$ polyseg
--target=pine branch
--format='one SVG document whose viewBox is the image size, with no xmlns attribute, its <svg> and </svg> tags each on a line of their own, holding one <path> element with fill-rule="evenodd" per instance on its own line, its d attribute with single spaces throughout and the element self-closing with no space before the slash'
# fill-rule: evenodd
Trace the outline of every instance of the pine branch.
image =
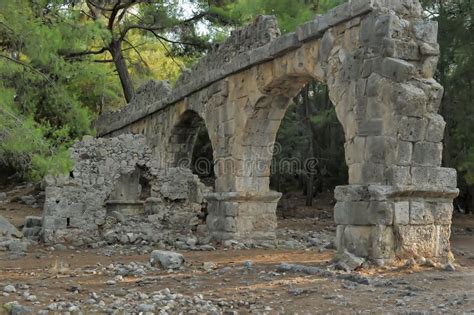
<svg viewBox="0 0 474 315">
<path fill-rule="evenodd" d="M 79 52 L 69 54 L 63 57 L 66 59 L 73 59 L 81 57 L 88 55 L 98 55 L 108 51 L 108 48 L 104 47 L 99 50 L 96 51 L 90 50 Z"/>
<path fill-rule="evenodd" d="M 144 65 L 148 68 L 149 68 L 149 66 L 146 62 L 137 48 L 127 40 L 125 38 L 124 41 L 129 45 L 131 46 L 129 48 L 133 49 L 137 54 Z"/>
<path fill-rule="evenodd" d="M 19 60 L 0 54 L 0 57 L 3 58 L 27 68 L 43 77 L 45 79 L 51 84 L 53 83 L 46 74 L 43 73 L 37 69 Z"/>
<path fill-rule="evenodd" d="M 129 31 L 133 29 L 139 29 L 152 32 L 153 31 L 158 31 L 166 29 L 166 27 L 155 25 L 150 25 L 136 24 L 134 25 L 130 25 L 124 28 L 125 29 L 121 32 L 120 39 L 121 40 L 125 37 L 128 32 Z M 210 15 L 211 14 L 207 12 L 203 12 L 201 13 L 196 15 L 188 19 L 180 21 L 178 24 L 185 24 L 202 19 L 203 18 Z M 168 41 L 164 38 L 161 39 Z"/>
</svg>

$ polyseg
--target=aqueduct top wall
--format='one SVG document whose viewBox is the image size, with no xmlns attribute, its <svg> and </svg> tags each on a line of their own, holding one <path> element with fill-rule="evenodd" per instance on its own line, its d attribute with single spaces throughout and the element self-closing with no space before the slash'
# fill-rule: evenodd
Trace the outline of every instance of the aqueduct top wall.
<svg viewBox="0 0 474 315">
<path fill-rule="evenodd" d="M 196 133 L 194 122 L 200 117 L 208 129 L 214 152 L 216 180 L 215 193 L 207 197 L 209 204 L 208 228 L 216 239 L 266 239 L 274 237 L 276 203 L 281 195 L 269 190 L 269 177 L 273 146 L 280 123 L 291 99 L 312 79 L 328 84 L 330 97 L 345 133 L 345 155 L 349 170 L 349 185 L 336 189 L 335 219 L 338 226 L 338 247 L 341 251 L 348 250 L 358 255 L 382 260 L 400 256 L 448 257 L 452 199 L 457 195 L 455 170 L 441 167 L 442 145 L 445 122 L 437 113 L 444 89 L 433 78 L 439 54 L 436 23 L 423 20 L 419 0 L 352 0 L 303 25 L 294 33 L 280 36 L 274 17 L 261 16 L 253 24 L 233 33 L 225 43 L 198 62 L 190 71 L 183 74 L 173 89 L 164 83 L 149 84 L 140 90 L 136 99 L 121 111 L 100 116 L 97 126 L 99 136 L 113 136 L 125 133 L 143 133 L 157 160 L 164 166 L 174 166 L 178 157 L 190 157 Z"/>
</svg>

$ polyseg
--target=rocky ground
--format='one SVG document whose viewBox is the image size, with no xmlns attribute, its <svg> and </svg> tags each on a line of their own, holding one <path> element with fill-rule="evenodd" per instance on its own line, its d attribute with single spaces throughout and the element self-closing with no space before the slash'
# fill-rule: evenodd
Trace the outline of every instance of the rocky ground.
<svg viewBox="0 0 474 315">
<path fill-rule="evenodd" d="M 134 313 L 185 314 L 201 313 L 210 314 L 237 314 L 258 313 L 262 314 L 367 313 L 423 312 L 436 313 L 474 313 L 474 216 L 455 214 L 452 241 L 456 262 L 453 266 L 432 266 L 428 261 L 420 261 L 389 268 L 366 266 L 351 271 L 345 266 L 331 264 L 334 253 L 331 240 L 335 233 L 329 201 L 322 201 L 312 208 L 313 218 L 286 218 L 279 221 L 277 248 L 249 248 L 243 244 L 231 242 L 212 248 L 196 248 L 192 250 L 174 250 L 182 255 L 152 252 L 158 249 L 170 249 L 147 245 L 118 245 L 89 248 L 60 245 L 48 247 L 40 245 L 30 246 L 24 255 L 12 255 L 7 252 L 0 252 L 0 314 L 28 312 L 37 314 L 58 313 L 84 314 L 97 313 L 121 314 L 125 311 Z M 41 211 L 20 198 L 0 207 L 0 214 L 19 227 L 26 215 L 37 215 Z M 311 212 L 294 201 L 293 211 Z"/>
</svg>

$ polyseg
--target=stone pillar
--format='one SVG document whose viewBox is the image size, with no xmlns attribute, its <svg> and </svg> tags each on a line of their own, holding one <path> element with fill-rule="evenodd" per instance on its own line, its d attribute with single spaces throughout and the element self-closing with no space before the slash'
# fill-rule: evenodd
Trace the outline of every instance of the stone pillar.
<svg viewBox="0 0 474 315">
<path fill-rule="evenodd" d="M 221 192 L 208 194 L 206 198 L 208 202 L 208 209 L 207 224 L 209 232 L 213 239 L 220 240 L 264 241 L 275 240 L 276 219 L 276 211 L 277 203 L 281 196 L 281 193 L 270 191 L 265 193 L 250 193 L 228 192 Z"/>
<path fill-rule="evenodd" d="M 433 78 L 439 52 L 436 23 L 421 20 L 421 6 L 415 0 L 408 7 L 397 1 L 392 1 L 389 13 L 382 7 L 375 7 L 374 11 L 361 19 L 360 26 L 345 30 L 343 36 L 331 37 L 330 47 L 331 55 L 328 60 L 328 82 L 331 98 L 336 107 L 336 111 L 345 131 L 346 140 L 345 149 L 346 159 L 349 169 L 349 185 L 337 187 L 335 194 L 337 202 L 334 212 L 337 229 L 337 240 L 338 254 L 347 251 L 359 256 L 382 262 L 400 259 L 425 257 L 444 262 L 452 258 L 449 244 L 451 220 L 453 208 L 452 202 L 458 193 L 455 170 L 441 167 L 445 121 L 437 113 L 444 90 Z M 353 43 L 344 41 L 346 33 L 355 35 L 359 42 Z"/>
</svg>

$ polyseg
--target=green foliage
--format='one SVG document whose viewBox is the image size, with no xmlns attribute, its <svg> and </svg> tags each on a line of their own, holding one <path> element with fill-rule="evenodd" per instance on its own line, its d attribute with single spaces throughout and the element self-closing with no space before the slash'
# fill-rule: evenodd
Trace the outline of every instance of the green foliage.
<svg viewBox="0 0 474 315">
<path fill-rule="evenodd" d="M 248 22 L 255 18 L 258 14 L 271 15 L 275 15 L 279 22 L 280 30 L 284 33 L 295 31 L 296 27 L 305 22 L 315 17 L 315 15 L 326 12 L 327 10 L 346 1 L 344 0 L 238 0 L 232 7 L 232 19 L 244 22 Z"/>
<path fill-rule="evenodd" d="M 86 42 L 100 37 L 102 32 L 98 25 L 90 24 L 81 25 L 73 23 L 69 16 L 61 13 L 63 1 L 39 1 L 33 2 L 24 0 L 14 1 L 0 0 L 0 97 L 0 157 L 2 164 L 16 169 L 18 177 L 38 179 L 48 171 L 59 172 L 66 172 L 71 164 L 67 157 L 65 146 L 82 135 L 92 133 L 91 124 L 95 112 L 106 102 L 114 103 L 120 99 L 120 89 L 116 82 L 110 81 L 109 68 L 105 65 L 100 65 L 87 61 L 76 63 L 69 62 L 61 56 L 64 51 L 81 46 Z"/>
</svg>

